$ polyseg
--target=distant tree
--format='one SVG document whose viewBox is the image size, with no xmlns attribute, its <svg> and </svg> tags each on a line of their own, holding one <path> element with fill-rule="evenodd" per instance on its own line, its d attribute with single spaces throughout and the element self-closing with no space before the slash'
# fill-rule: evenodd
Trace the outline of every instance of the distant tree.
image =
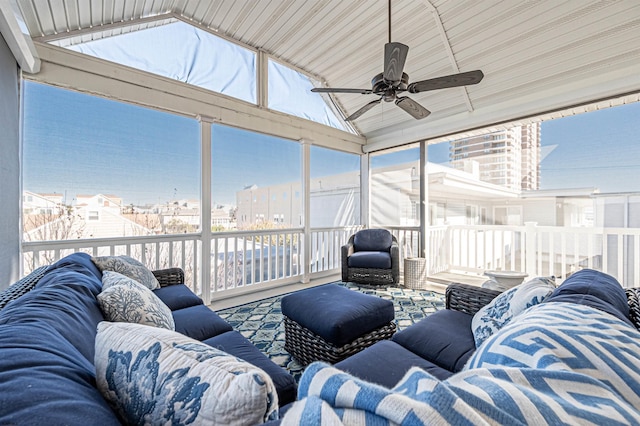
<svg viewBox="0 0 640 426">
<path fill-rule="evenodd" d="M 53 241 L 77 239 L 83 238 L 86 226 L 85 219 L 80 215 L 76 213 L 74 207 L 69 205 L 65 205 L 60 208 L 58 213 L 30 214 L 23 216 L 23 237 L 24 241 Z M 55 253 L 51 251 L 44 250 L 39 253 L 40 257 L 39 264 L 52 263 L 56 260 Z M 25 253 L 25 263 L 30 264 L 29 254 Z"/>
<path fill-rule="evenodd" d="M 83 237 L 86 224 L 84 218 L 75 212 L 73 206 L 65 205 L 60 209 L 58 213 L 30 214 L 23 217 L 24 241 L 46 241 L 61 240 L 78 239 Z"/>
</svg>

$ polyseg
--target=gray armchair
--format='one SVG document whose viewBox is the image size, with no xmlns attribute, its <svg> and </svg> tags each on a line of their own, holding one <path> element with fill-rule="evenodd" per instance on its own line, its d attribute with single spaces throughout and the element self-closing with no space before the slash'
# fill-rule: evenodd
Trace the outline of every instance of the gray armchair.
<svg viewBox="0 0 640 426">
<path fill-rule="evenodd" d="M 342 281 L 377 285 L 388 284 L 395 284 L 399 282 L 399 246 L 396 238 L 386 229 L 364 229 L 351 236 L 346 245 L 341 247 L 342 272 Z"/>
</svg>

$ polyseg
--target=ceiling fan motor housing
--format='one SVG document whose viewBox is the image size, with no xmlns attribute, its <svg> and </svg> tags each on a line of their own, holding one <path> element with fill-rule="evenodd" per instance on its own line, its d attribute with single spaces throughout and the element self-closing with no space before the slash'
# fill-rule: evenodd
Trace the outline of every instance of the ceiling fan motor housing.
<svg viewBox="0 0 640 426">
<path fill-rule="evenodd" d="M 401 91 L 405 91 L 408 86 L 409 76 L 403 72 L 401 81 L 394 85 L 391 84 L 384 79 L 384 74 L 382 73 L 376 75 L 371 81 L 372 85 L 372 92 L 378 95 L 385 96 L 389 92 Z M 393 101 L 395 98 L 395 92 L 394 95 L 391 99 L 383 99 L 386 101 Z"/>
</svg>

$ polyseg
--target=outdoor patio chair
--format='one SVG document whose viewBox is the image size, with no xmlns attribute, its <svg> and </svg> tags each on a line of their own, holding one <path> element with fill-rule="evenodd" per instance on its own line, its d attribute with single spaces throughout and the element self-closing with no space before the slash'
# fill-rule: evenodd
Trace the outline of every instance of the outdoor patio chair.
<svg viewBox="0 0 640 426">
<path fill-rule="evenodd" d="M 346 245 L 341 247 L 342 269 L 342 281 L 370 284 L 374 285 L 395 284 L 399 282 L 399 246 L 396 238 L 386 229 L 364 229 L 351 236 Z"/>
</svg>

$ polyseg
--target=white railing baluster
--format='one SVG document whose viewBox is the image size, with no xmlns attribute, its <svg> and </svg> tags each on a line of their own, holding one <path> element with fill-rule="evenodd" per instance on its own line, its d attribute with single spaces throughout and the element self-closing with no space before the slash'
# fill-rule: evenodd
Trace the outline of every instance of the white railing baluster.
<svg viewBox="0 0 640 426">
<path fill-rule="evenodd" d="M 211 256 L 211 292 L 220 292 L 262 287 L 297 277 L 301 279 L 307 268 L 310 277 L 341 273 L 341 247 L 360 226 L 329 228 L 313 228 L 308 236 L 301 228 L 270 230 L 220 232 L 212 234 L 212 247 L 210 253 L 200 253 L 201 234 L 162 235 L 59 241 L 42 241 L 24 242 L 22 246 L 24 273 L 28 273 L 36 267 L 54 262 L 70 253 L 85 252 L 94 255 L 129 255 L 156 269 L 177 266 L 185 270 L 186 284 L 196 291 L 200 292 L 199 256 Z M 584 267 L 601 270 L 615 276 L 624 286 L 634 286 L 640 283 L 640 228 L 578 228 L 528 225 L 522 226 L 486 225 L 460 225 L 427 227 L 428 261 L 429 275 L 455 269 L 480 275 L 488 268 L 521 270 L 533 274 L 558 274 L 557 283 L 561 282 L 570 274 Z M 387 226 L 400 243 L 401 263 L 405 257 L 420 255 L 420 232 L 418 227 Z M 302 254 L 303 241 L 310 237 L 308 264 L 305 264 Z"/>
</svg>

